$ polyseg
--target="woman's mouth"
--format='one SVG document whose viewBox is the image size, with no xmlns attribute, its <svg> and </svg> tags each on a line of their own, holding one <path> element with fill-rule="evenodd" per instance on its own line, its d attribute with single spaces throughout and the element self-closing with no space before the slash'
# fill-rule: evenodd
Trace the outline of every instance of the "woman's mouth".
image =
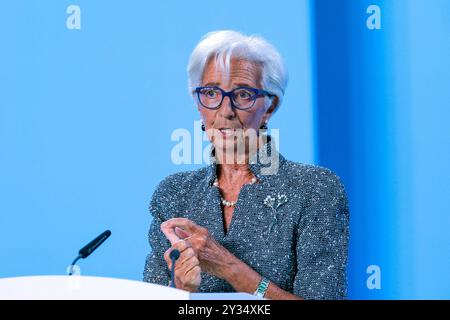
<svg viewBox="0 0 450 320">
<path fill-rule="evenodd" d="M 219 131 L 223 134 L 221 135 L 225 138 L 238 135 L 237 134 L 237 131 L 241 129 L 238 128 L 220 128 Z"/>
<path fill-rule="evenodd" d="M 235 134 L 234 133 L 235 130 L 230 128 L 222 128 L 220 129 L 219 129 L 222 134 L 224 137 L 228 137 Z"/>
</svg>

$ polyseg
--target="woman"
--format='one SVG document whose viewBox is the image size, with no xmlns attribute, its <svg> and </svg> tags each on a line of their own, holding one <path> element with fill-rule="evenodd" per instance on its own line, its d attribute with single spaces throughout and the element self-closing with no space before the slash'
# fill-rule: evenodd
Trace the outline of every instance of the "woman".
<svg viewBox="0 0 450 320">
<path fill-rule="evenodd" d="M 175 283 L 177 288 L 194 292 L 224 292 L 231 291 L 246 292 L 270 299 L 341 299 L 346 297 L 346 273 L 349 213 L 345 190 L 338 177 L 326 168 L 287 161 L 277 150 L 272 138 L 265 133 L 269 119 L 281 104 L 287 82 L 287 74 L 281 58 L 275 48 L 260 37 L 249 37 L 233 31 L 221 31 L 207 34 L 192 52 L 188 68 L 190 90 L 197 104 L 206 132 L 212 144 L 210 165 L 198 170 L 173 174 L 163 180 L 154 192 L 150 205 L 153 221 L 148 234 L 152 252 L 147 259 L 144 274 L 144 281 L 166 285 L 170 282 L 171 251 L 177 249 L 181 254 L 175 265 Z M 268 157 L 276 163 L 268 171 L 266 166 Z"/>
</svg>

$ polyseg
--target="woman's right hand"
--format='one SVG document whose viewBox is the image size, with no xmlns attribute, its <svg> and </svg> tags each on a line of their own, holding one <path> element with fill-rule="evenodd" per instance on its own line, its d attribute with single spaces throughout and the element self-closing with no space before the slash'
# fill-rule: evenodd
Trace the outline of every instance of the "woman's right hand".
<svg viewBox="0 0 450 320">
<path fill-rule="evenodd" d="M 180 289 L 192 292 L 196 292 L 197 291 L 201 281 L 201 272 L 200 263 L 192 247 L 185 240 L 180 240 L 175 243 L 164 253 L 164 258 L 168 266 L 169 270 L 171 270 L 172 264 L 170 257 L 170 252 L 175 249 L 179 250 L 181 256 L 176 260 L 174 274 L 175 272 L 175 286 Z"/>
</svg>

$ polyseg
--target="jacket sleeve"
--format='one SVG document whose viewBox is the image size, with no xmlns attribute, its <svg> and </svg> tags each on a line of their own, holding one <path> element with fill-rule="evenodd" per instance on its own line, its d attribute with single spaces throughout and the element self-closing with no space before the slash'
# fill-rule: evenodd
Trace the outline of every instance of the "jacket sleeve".
<svg viewBox="0 0 450 320">
<path fill-rule="evenodd" d="M 308 193 L 309 197 L 303 209 L 298 226 L 296 250 L 297 258 L 297 271 L 294 282 L 294 294 L 307 299 L 345 299 L 347 293 L 346 270 L 348 250 L 349 228 L 349 212 L 347 196 L 344 187 L 337 176 L 329 170 L 322 168 L 311 177 Z"/>
<path fill-rule="evenodd" d="M 171 246 L 170 243 L 160 229 L 160 224 L 169 218 L 175 191 L 172 187 L 171 189 L 170 176 L 161 182 L 157 187 L 150 202 L 149 209 L 152 216 L 152 219 L 148 235 L 149 242 L 151 250 L 146 259 L 143 277 L 143 281 L 163 285 L 168 285 L 170 280 L 170 273 L 164 258 L 164 252 Z"/>
</svg>

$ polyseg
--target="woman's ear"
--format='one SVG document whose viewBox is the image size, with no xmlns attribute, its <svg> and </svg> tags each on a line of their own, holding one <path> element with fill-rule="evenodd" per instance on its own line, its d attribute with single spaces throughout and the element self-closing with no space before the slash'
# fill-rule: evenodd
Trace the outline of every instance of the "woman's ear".
<svg viewBox="0 0 450 320">
<path fill-rule="evenodd" d="M 274 95 L 270 100 L 271 102 L 269 107 L 266 112 L 267 113 L 272 114 L 276 109 L 278 105 L 279 101 L 279 97 Z"/>
<path fill-rule="evenodd" d="M 262 122 L 263 123 L 267 123 L 272 115 L 273 113 L 276 109 L 278 105 L 279 100 L 277 96 L 273 96 L 270 100 L 270 104 L 263 117 Z"/>
</svg>

